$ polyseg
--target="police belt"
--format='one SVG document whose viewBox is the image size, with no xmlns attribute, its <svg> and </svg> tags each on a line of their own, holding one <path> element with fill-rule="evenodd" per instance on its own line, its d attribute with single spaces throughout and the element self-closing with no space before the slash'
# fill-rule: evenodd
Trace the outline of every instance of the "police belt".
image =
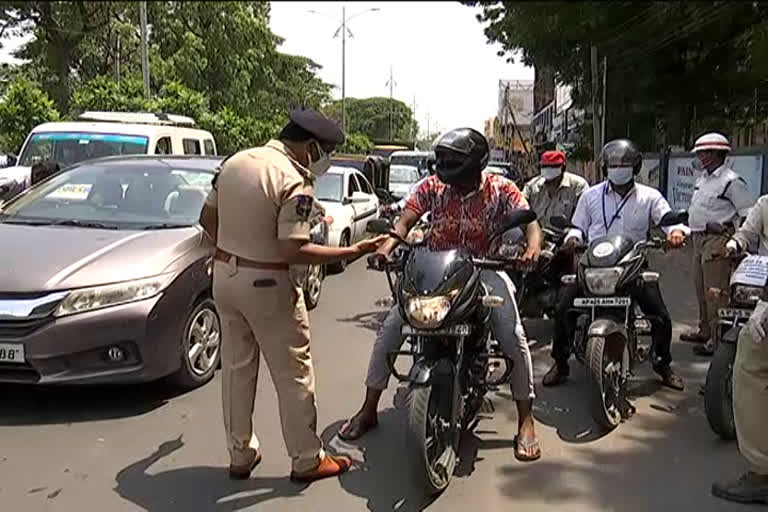
<svg viewBox="0 0 768 512">
<path fill-rule="evenodd" d="M 240 257 L 227 252 L 217 247 L 214 254 L 213 259 L 227 263 L 231 260 L 232 257 L 236 258 L 236 262 L 237 266 L 241 267 L 265 270 L 289 270 L 289 265 L 286 263 L 280 263 L 260 262 Z"/>
</svg>

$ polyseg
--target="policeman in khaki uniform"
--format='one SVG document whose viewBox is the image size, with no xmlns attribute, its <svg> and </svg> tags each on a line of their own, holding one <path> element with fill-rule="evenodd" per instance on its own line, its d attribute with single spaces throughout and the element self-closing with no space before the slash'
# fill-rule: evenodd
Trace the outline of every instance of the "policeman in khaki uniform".
<svg viewBox="0 0 768 512">
<path fill-rule="evenodd" d="M 689 210 L 689 223 L 692 233 L 694 252 L 693 270 L 699 309 L 699 322 L 698 331 L 685 333 L 680 336 L 680 340 L 697 343 L 708 342 L 706 346 L 694 346 L 694 352 L 700 355 L 711 355 L 712 349 L 710 338 L 713 324 L 717 319 L 717 310 L 724 305 L 723 300 L 708 295 L 707 290 L 714 288 L 724 290 L 728 289 L 730 273 L 730 262 L 715 257 L 722 254 L 727 238 L 707 231 L 707 223 L 718 223 L 726 226 L 729 234 L 733 234 L 739 223 L 739 219 L 746 216 L 754 202 L 745 182 L 737 173 L 725 166 L 726 157 L 731 148 L 726 137 L 718 133 L 708 133 L 698 138 L 693 149 L 704 170 L 703 174 L 696 183 Z"/>
<path fill-rule="evenodd" d="M 309 482 L 343 473 L 351 466 L 348 458 L 326 455 L 316 431 L 317 416 L 308 317 L 300 285 L 289 265 L 323 264 L 355 259 L 376 249 L 385 237 L 367 240 L 347 248 L 331 248 L 310 243 L 309 217 L 312 211 L 314 178 L 326 172 L 330 165 L 330 154 L 345 138 L 335 123 L 312 110 L 296 110 L 277 140 L 271 140 L 264 146 L 238 152 L 224 162 L 201 214 L 201 224 L 216 246 L 213 271 L 213 294 L 222 322 L 222 382 L 223 416 L 231 462 L 229 470 L 231 478 L 247 478 L 261 459 L 258 440 L 251 428 L 260 356 L 264 356 L 277 391 L 283 435 L 292 464 L 291 480 Z"/>
</svg>

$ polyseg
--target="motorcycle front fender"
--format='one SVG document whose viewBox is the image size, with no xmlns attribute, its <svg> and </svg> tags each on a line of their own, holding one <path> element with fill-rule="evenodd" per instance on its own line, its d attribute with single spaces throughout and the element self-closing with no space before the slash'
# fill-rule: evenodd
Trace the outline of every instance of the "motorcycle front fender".
<svg viewBox="0 0 768 512">
<path fill-rule="evenodd" d="M 419 360 L 414 363 L 409 372 L 407 381 L 416 386 L 425 386 L 430 384 L 433 370 L 435 366 L 435 362 L 432 362 L 424 360 Z"/>
<path fill-rule="evenodd" d="M 615 335 L 619 335 L 627 340 L 628 336 L 626 326 L 622 323 L 617 322 L 611 319 L 602 318 L 598 318 L 591 323 L 588 329 L 588 337 L 603 337 L 607 338 Z"/>
</svg>

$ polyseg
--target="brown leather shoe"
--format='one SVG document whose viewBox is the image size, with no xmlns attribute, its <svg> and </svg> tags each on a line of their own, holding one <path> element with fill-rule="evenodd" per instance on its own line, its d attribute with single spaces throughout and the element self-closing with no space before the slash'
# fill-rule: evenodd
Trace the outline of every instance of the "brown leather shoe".
<svg viewBox="0 0 768 512">
<path fill-rule="evenodd" d="M 230 478 L 234 479 L 243 480 L 249 478 L 254 468 L 261 462 L 262 458 L 261 453 L 253 449 L 254 453 L 254 456 L 251 462 L 247 464 L 238 465 L 234 465 L 230 464 L 229 469 L 229 474 Z"/>
<path fill-rule="evenodd" d="M 674 373 L 670 366 L 663 366 L 655 369 L 656 373 L 660 376 L 662 380 L 662 384 L 667 387 L 680 391 L 684 391 L 684 383 L 681 377 Z"/>
<path fill-rule="evenodd" d="M 567 364 L 563 365 L 555 363 L 542 379 L 542 384 L 546 387 L 556 386 L 565 382 L 566 382 L 569 376 L 569 367 Z"/>
<path fill-rule="evenodd" d="M 290 476 L 291 481 L 302 483 L 310 483 L 315 481 L 340 475 L 348 471 L 351 466 L 351 458 L 326 455 L 315 469 L 305 472 L 300 473 L 292 472 Z"/>
</svg>

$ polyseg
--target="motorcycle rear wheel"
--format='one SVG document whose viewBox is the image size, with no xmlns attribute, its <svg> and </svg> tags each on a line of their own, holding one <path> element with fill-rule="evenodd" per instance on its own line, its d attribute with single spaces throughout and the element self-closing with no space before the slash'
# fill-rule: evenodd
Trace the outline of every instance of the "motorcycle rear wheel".
<svg viewBox="0 0 768 512">
<path fill-rule="evenodd" d="M 585 366 L 589 383 L 589 393 L 590 411 L 593 418 L 598 425 L 608 430 L 614 429 L 621 421 L 621 412 L 623 408 L 626 394 L 626 383 L 622 376 L 628 367 L 629 361 L 628 349 L 625 345 L 621 358 L 613 358 L 607 353 L 605 345 L 606 341 L 605 337 L 590 337 L 587 343 L 585 358 Z"/>
<path fill-rule="evenodd" d="M 704 400 L 706 417 L 712 430 L 722 439 L 728 441 L 736 439 L 735 421 L 733 411 L 732 379 L 733 375 L 733 365 L 737 348 L 735 344 L 720 342 L 716 350 L 707 373 L 704 391 Z"/>
<path fill-rule="evenodd" d="M 431 496 L 446 489 L 452 477 L 456 466 L 458 453 L 458 437 L 455 427 L 450 425 L 453 399 L 453 376 L 436 376 L 431 386 L 411 388 L 408 419 L 407 441 L 410 448 L 409 452 L 416 455 L 416 471 L 427 494 Z"/>
</svg>

